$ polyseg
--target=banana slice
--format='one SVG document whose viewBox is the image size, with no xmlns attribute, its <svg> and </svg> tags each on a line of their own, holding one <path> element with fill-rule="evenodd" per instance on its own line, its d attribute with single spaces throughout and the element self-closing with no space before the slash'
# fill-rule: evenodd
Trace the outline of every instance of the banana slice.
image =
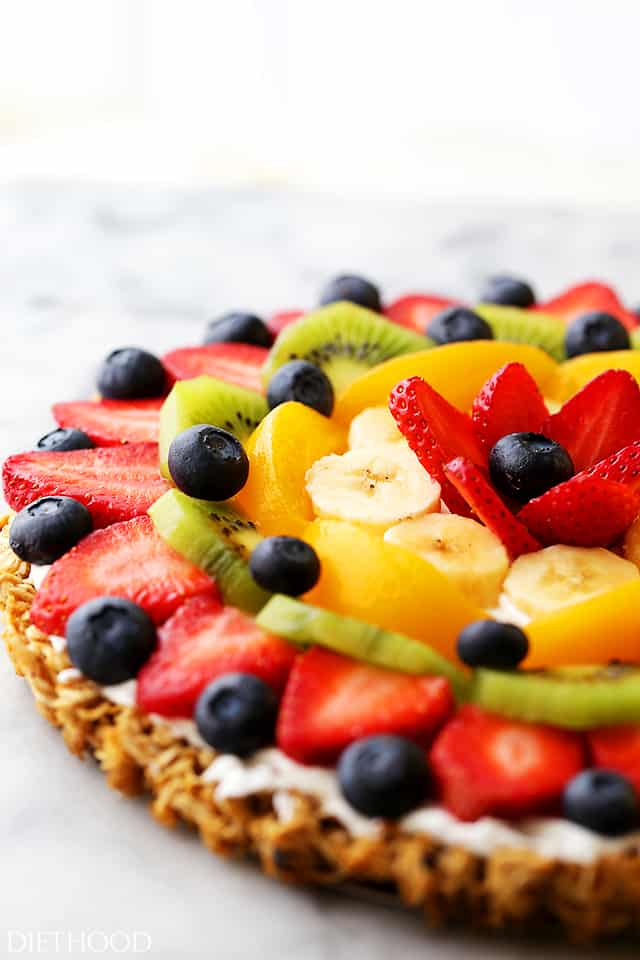
<svg viewBox="0 0 640 960">
<path fill-rule="evenodd" d="M 388 408 L 383 406 L 369 408 L 364 410 L 354 418 L 350 425 L 348 441 L 350 449 L 367 448 L 388 443 L 406 443 L 395 422 Z"/>
<path fill-rule="evenodd" d="M 625 536 L 623 543 L 623 552 L 626 559 L 636 565 L 636 567 L 640 567 L 640 517 L 638 517 L 629 528 Z"/>
<path fill-rule="evenodd" d="M 512 566 L 504 582 L 503 591 L 507 598 L 521 611 L 532 618 L 544 615 L 563 606 L 577 603 L 639 577 L 640 572 L 634 564 L 603 548 L 586 548 L 558 545 L 519 557 Z"/>
<path fill-rule="evenodd" d="M 440 485 L 429 477 L 411 451 L 399 444 L 383 444 L 378 446 L 353 450 L 341 455 L 329 455 L 316 462 L 306 473 L 306 488 L 317 516 L 325 518 L 342 519 L 372 527 L 382 532 L 400 520 L 421 515 L 438 509 L 440 504 Z"/>
<path fill-rule="evenodd" d="M 420 555 L 456 583 L 471 600 L 484 607 L 491 607 L 495 605 L 509 567 L 508 555 L 500 540 L 488 529 L 476 521 L 456 515 L 441 513 L 405 521 L 387 530 L 384 539 Z"/>
</svg>

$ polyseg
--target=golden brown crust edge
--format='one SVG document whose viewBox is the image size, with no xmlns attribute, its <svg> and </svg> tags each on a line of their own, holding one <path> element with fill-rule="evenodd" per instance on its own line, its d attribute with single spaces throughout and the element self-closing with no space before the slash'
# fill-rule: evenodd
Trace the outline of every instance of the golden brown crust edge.
<svg viewBox="0 0 640 960">
<path fill-rule="evenodd" d="M 484 928 L 538 932 L 551 925 L 560 926 L 571 940 L 581 942 L 640 931 L 640 849 L 603 857 L 591 866 L 546 859 L 524 850 L 500 849 L 485 857 L 420 836 L 390 830 L 381 838 L 354 838 L 341 825 L 320 815 L 312 796 L 297 795 L 294 818 L 284 824 L 276 818 L 270 794 L 217 802 L 211 784 L 203 783 L 199 776 L 215 756 L 211 750 L 192 747 L 136 709 L 119 706 L 105 699 L 94 684 L 82 678 L 59 684 L 58 673 L 71 665 L 65 652 L 55 652 L 48 637 L 29 623 L 34 588 L 28 580 L 29 566 L 17 559 L 8 546 L 8 518 L 0 518 L 0 608 L 5 620 L 4 641 L 17 673 L 28 680 L 39 712 L 60 729 L 71 753 L 94 756 L 112 788 L 128 795 L 150 793 L 152 814 L 167 827 L 181 820 L 197 828 L 206 847 L 224 856 L 254 856 L 267 874 L 287 882 L 329 885 L 352 882 L 381 886 L 397 894 L 407 906 L 422 909 L 429 924 L 438 925 L 453 921 Z"/>
</svg>

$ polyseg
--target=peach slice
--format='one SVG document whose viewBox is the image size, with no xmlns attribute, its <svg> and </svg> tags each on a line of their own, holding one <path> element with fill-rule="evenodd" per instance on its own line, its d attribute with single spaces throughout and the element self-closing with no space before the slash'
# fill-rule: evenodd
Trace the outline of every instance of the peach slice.
<svg viewBox="0 0 640 960">
<path fill-rule="evenodd" d="M 531 669 L 569 665 L 589 665 L 606 664 L 613 660 L 640 663 L 640 580 L 633 580 L 623 585 L 579 603 L 564 607 L 550 614 L 533 620 L 525 628 L 530 644 L 530 653 L 522 666 Z"/>
<path fill-rule="evenodd" d="M 258 526 L 261 533 L 268 536 L 282 534 L 298 536 L 314 515 L 309 497 L 305 489 L 305 473 L 319 459 L 330 454 L 343 452 L 347 444 L 346 431 L 330 419 L 300 403 L 288 402 L 277 407 L 269 413 L 250 437 L 246 448 L 250 463 L 248 482 L 236 499 L 239 505 Z"/>
<path fill-rule="evenodd" d="M 543 393 L 555 397 L 554 383 L 559 365 L 543 351 L 533 346 L 488 340 L 449 344 L 435 349 L 395 358 L 377 366 L 356 380 L 339 396 L 334 415 L 339 421 L 347 424 L 364 409 L 387 404 L 390 391 L 400 381 L 410 376 L 420 376 L 458 408 L 468 411 L 476 394 L 489 377 L 505 364 L 512 361 L 521 362 L 533 376 Z"/>
<path fill-rule="evenodd" d="M 486 615 L 467 600 L 461 591 L 445 576 L 429 563 L 414 553 L 384 541 L 369 531 L 347 522 L 319 519 L 308 525 L 302 537 L 315 548 L 321 560 L 322 570 L 320 581 L 305 598 L 310 603 L 426 642 L 455 663 L 457 635 L 465 625 Z"/>
<path fill-rule="evenodd" d="M 622 350 L 620 351 L 608 351 L 586 354 L 574 358 L 560 365 L 556 379 L 550 390 L 550 396 L 557 400 L 563 401 L 569 398 L 597 376 L 609 369 L 621 369 L 630 372 L 640 384 L 640 350 Z"/>
</svg>

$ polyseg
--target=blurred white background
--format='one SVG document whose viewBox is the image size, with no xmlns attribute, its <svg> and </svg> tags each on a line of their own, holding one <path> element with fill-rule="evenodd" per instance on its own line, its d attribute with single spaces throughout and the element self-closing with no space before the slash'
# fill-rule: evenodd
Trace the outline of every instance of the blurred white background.
<svg viewBox="0 0 640 960">
<path fill-rule="evenodd" d="M 37 177 L 182 185 L 272 183 L 338 190 L 355 188 L 416 193 L 426 198 L 571 202 L 640 210 L 640 112 L 637 108 L 639 0 L 338 0 L 50 0 L 0 0 L 0 181 Z"/>
</svg>

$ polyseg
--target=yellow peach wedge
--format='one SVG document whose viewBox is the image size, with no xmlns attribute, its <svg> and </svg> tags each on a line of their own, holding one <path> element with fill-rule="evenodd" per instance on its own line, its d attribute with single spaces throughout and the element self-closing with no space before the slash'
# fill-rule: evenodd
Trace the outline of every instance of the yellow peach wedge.
<svg viewBox="0 0 640 960">
<path fill-rule="evenodd" d="M 610 369 L 621 369 L 630 372 L 640 384 L 640 350 L 622 350 L 620 351 L 606 351 L 578 356 L 560 365 L 556 379 L 549 389 L 549 396 L 560 401 L 566 400 L 600 374 Z"/>
<path fill-rule="evenodd" d="M 508 362 L 520 362 L 527 368 L 543 392 L 555 397 L 554 383 L 559 365 L 540 349 L 529 345 L 486 340 L 450 344 L 436 349 L 398 357 L 375 367 L 356 380 L 339 396 L 334 417 L 347 426 L 363 409 L 387 404 L 390 392 L 399 381 L 411 376 L 421 376 L 459 409 L 468 410 L 476 394 L 489 377 Z"/>
<path fill-rule="evenodd" d="M 456 637 L 465 625 L 484 616 L 449 579 L 416 554 L 384 541 L 365 529 L 344 521 L 318 519 L 307 526 L 302 537 L 313 546 L 321 560 L 322 570 L 319 582 L 305 598 L 310 603 L 426 642 L 452 661 L 456 662 Z"/>
<path fill-rule="evenodd" d="M 563 666 L 608 664 L 612 659 L 640 664 L 640 580 L 633 580 L 608 592 L 600 594 L 583 602 L 564 607 L 530 622 L 525 629 L 529 639 L 529 654 L 523 665 L 525 669 Z"/>
<path fill-rule="evenodd" d="M 258 526 L 261 533 L 268 536 L 281 534 L 298 536 L 314 515 L 309 497 L 305 489 L 305 473 L 316 461 L 330 454 L 343 452 L 347 444 L 346 431 L 330 419 L 300 403 L 290 402 L 278 406 L 268 414 L 251 436 L 246 449 L 250 464 L 248 483 L 236 498 L 241 508 Z"/>
</svg>

